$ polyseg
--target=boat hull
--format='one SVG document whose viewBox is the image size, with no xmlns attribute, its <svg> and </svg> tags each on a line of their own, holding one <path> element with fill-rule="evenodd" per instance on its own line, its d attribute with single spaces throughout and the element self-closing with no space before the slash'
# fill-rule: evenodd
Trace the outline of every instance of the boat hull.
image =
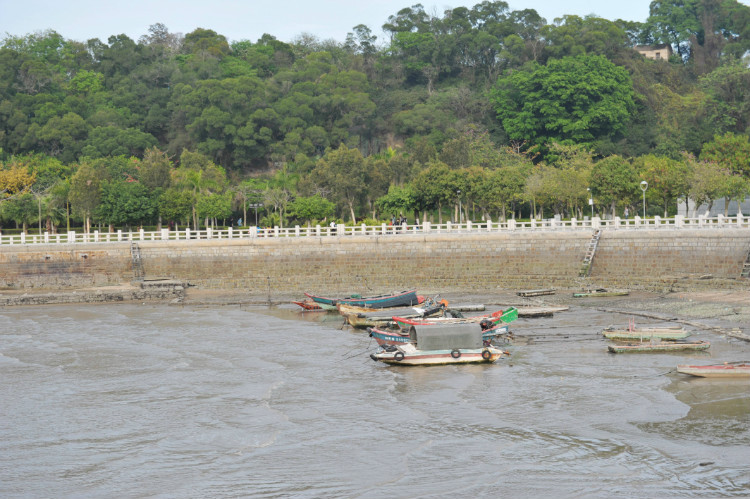
<svg viewBox="0 0 750 499">
<path fill-rule="evenodd" d="M 692 351 L 700 351 L 710 349 L 710 342 L 703 341 L 697 342 L 667 342 L 654 344 L 648 343 L 617 345 L 608 345 L 608 351 L 612 353 L 647 352 L 660 352 L 683 351 L 687 350 Z"/>
<path fill-rule="evenodd" d="M 681 328 L 647 328 L 625 329 L 605 329 L 602 333 L 604 337 L 611 340 L 624 341 L 634 341 L 654 339 L 669 340 L 679 340 L 690 336 L 690 333 Z"/>
<path fill-rule="evenodd" d="M 317 303 L 329 305 L 336 305 L 340 303 L 377 309 L 382 308 L 416 305 L 420 303 L 420 299 L 417 295 L 415 290 L 409 290 L 396 293 L 366 297 L 354 297 L 335 298 L 323 297 L 306 293 L 304 294 Z"/>
<path fill-rule="evenodd" d="M 495 324 L 500 322 L 509 323 L 517 319 L 518 315 L 518 309 L 511 307 L 499 313 L 488 314 L 477 316 L 459 318 L 443 317 L 436 317 L 414 318 L 394 316 L 391 319 L 402 327 L 407 327 L 413 325 L 448 324 L 478 323 L 488 319 Z"/>
<path fill-rule="evenodd" d="M 371 354 L 371 359 L 393 365 L 416 366 L 427 366 L 457 364 L 493 363 L 502 357 L 509 355 L 509 353 L 492 347 L 486 347 L 481 349 L 472 349 L 436 350 L 424 351 L 416 350 L 409 352 L 405 352 L 398 350 L 391 352 L 378 352 Z"/>
<path fill-rule="evenodd" d="M 750 364 L 722 364 L 718 365 L 699 366 L 695 365 L 677 365 L 677 372 L 699 377 L 718 378 L 750 377 Z"/>
</svg>

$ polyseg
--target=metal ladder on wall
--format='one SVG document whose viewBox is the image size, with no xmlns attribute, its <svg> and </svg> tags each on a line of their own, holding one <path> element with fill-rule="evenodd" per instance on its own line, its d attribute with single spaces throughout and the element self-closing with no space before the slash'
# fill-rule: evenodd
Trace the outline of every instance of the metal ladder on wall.
<svg viewBox="0 0 750 499">
<path fill-rule="evenodd" d="M 749 251 L 742 269 L 741 273 L 741 277 L 748 278 L 750 278 L 750 251 Z"/>
<path fill-rule="evenodd" d="M 579 275 L 579 277 L 588 277 L 591 272 L 591 268 L 593 261 L 600 237 L 601 237 L 602 229 L 595 229 L 591 239 L 589 242 Z"/>
<path fill-rule="evenodd" d="M 136 242 L 131 241 L 131 254 L 133 265 L 134 281 L 144 281 L 144 273 L 140 249 Z"/>
</svg>

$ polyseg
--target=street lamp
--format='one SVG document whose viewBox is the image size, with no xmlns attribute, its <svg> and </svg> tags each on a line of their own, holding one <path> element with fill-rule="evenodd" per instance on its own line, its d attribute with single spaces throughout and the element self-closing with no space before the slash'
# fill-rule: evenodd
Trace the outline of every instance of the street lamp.
<svg viewBox="0 0 750 499">
<path fill-rule="evenodd" d="M 593 193 L 591 193 L 591 189 L 590 188 L 586 188 L 589 193 L 589 201 L 588 199 L 589 204 L 591 207 L 591 214 L 592 212 L 591 218 L 593 222 L 594 214 L 594 210 Z"/>
<path fill-rule="evenodd" d="M 648 183 L 644 180 L 645 181 L 641 181 L 640 185 L 641 189 L 643 192 L 643 217 L 645 220 L 645 194 L 648 187 Z"/>
<path fill-rule="evenodd" d="M 460 195 L 461 193 L 460 188 L 459 190 L 458 188 L 457 193 L 459 204 L 459 224 L 463 223 L 462 222 L 462 207 Z"/>
</svg>

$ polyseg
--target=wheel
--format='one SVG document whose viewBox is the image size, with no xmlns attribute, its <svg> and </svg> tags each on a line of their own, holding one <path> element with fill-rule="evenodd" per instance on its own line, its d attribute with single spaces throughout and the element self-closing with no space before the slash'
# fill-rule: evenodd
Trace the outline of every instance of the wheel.
<svg viewBox="0 0 750 499">
<path fill-rule="evenodd" d="M 482 358 L 487 361 L 490 360 L 491 356 L 491 352 L 488 350 L 483 350 L 482 353 Z"/>
<path fill-rule="evenodd" d="M 457 359 L 461 357 L 461 353 L 460 350 L 456 349 L 455 349 L 451 351 L 451 354 L 452 358 Z"/>
<path fill-rule="evenodd" d="M 402 361 L 404 358 L 405 357 L 403 352 L 399 351 L 394 354 L 394 360 L 398 361 Z"/>
</svg>

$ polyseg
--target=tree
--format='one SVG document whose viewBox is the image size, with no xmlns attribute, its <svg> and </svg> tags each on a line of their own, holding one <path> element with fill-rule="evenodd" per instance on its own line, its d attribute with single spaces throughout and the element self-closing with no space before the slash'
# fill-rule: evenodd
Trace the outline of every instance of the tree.
<svg viewBox="0 0 750 499">
<path fill-rule="evenodd" d="M 26 233 L 28 225 L 32 223 L 37 218 L 37 204 L 33 196 L 27 192 L 4 201 L 0 206 L 2 209 L 2 217 L 12 220 L 18 225 L 22 226 L 23 233 Z"/>
<path fill-rule="evenodd" d="M 599 138 L 612 136 L 623 129 L 634 106 L 632 82 L 626 70 L 615 65 L 602 56 L 578 56 L 549 61 L 545 67 L 533 62 L 520 70 L 502 76 L 491 91 L 491 99 L 498 117 L 509 138 L 539 146 L 552 141 L 565 142 L 590 143 Z"/>
<path fill-rule="evenodd" d="M 193 226 L 197 231 L 199 217 L 197 207 L 197 203 L 199 199 L 199 195 L 205 195 L 222 192 L 226 184 L 226 174 L 223 168 L 214 164 L 210 159 L 199 153 L 194 153 L 184 150 L 180 157 L 181 166 L 174 171 L 174 176 L 177 186 L 190 190 L 193 194 Z"/>
<path fill-rule="evenodd" d="M 315 221 L 319 221 L 324 219 L 333 215 L 335 211 L 335 204 L 318 195 L 306 197 L 296 197 L 287 207 L 287 214 L 291 217 L 306 223 L 309 227 Z"/>
<path fill-rule="evenodd" d="M 431 161 L 426 168 L 418 173 L 411 184 L 416 195 L 416 204 L 419 208 L 425 214 L 423 220 L 426 220 L 426 210 L 431 209 L 437 209 L 439 220 L 438 224 L 442 224 L 443 206 L 448 204 L 456 200 L 456 187 L 451 169 L 446 164 L 439 161 Z"/>
<path fill-rule="evenodd" d="M 634 160 L 634 166 L 640 173 L 641 177 L 648 182 L 648 194 L 660 200 L 664 208 L 664 217 L 669 216 L 669 208 L 676 205 L 678 198 L 687 196 L 689 191 L 689 179 L 691 174 L 688 162 L 652 155 L 646 155 Z"/>
<path fill-rule="evenodd" d="M 366 181 L 367 175 L 364 159 L 359 150 L 347 148 L 344 144 L 337 149 L 328 151 L 318 162 L 311 175 L 316 179 L 316 183 L 327 190 L 340 207 L 348 209 L 352 223 L 356 221 L 355 209 L 367 189 Z"/>
<path fill-rule="evenodd" d="M 209 193 L 207 194 L 199 194 L 196 205 L 197 215 L 202 218 L 206 218 L 207 224 L 209 220 L 215 228 L 219 219 L 225 219 L 231 216 L 231 195 L 228 193 L 223 194 Z"/>
<path fill-rule="evenodd" d="M 78 166 L 71 178 L 69 197 L 75 211 L 81 214 L 84 219 L 84 230 L 86 233 L 90 232 L 91 217 L 99 203 L 101 198 L 100 186 L 101 184 L 101 178 L 100 174 L 90 163 L 84 162 Z"/>
<path fill-rule="evenodd" d="M 126 226 L 139 225 L 154 218 L 157 212 L 157 204 L 155 199 L 151 196 L 147 187 L 137 182 L 130 182 L 119 180 L 103 182 L 101 186 L 101 197 L 94 213 L 97 219 L 110 225 Z"/>
<path fill-rule="evenodd" d="M 634 196 L 638 190 L 639 179 L 636 171 L 628 161 L 619 156 L 610 156 L 594 164 L 591 174 L 591 185 L 592 193 L 598 197 L 600 204 L 610 203 L 612 217 L 616 217 L 616 209 L 618 205 L 628 205 L 632 203 Z"/>
<path fill-rule="evenodd" d="M 416 206 L 416 194 L 411 186 L 391 186 L 386 194 L 378 198 L 375 202 L 375 206 L 382 217 L 385 216 L 399 214 L 406 212 L 414 211 L 416 220 L 418 217 Z"/>
<path fill-rule="evenodd" d="M 690 166 L 691 176 L 689 180 L 689 198 L 693 200 L 696 208 L 704 204 L 707 204 L 707 211 L 710 212 L 715 200 L 720 198 L 726 189 L 726 180 L 731 173 L 726 169 L 716 163 L 707 161 L 697 161 L 694 156 L 687 154 L 684 159 Z M 689 215 L 689 206 L 687 212 Z M 728 206 L 727 202 L 724 206 Z"/>
<path fill-rule="evenodd" d="M 720 136 L 715 136 L 713 140 L 704 145 L 700 156 L 701 160 L 715 162 L 726 168 L 731 172 L 735 174 L 750 178 L 750 138 L 746 135 L 736 135 L 730 131 L 725 134 Z"/>
<path fill-rule="evenodd" d="M 160 195 L 157 201 L 158 212 L 161 218 L 186 225 L 190 225 L 190 220 L 193 213 L 193 208 L 196 203 L 194 192 L 173 188 L 169 188 Z"/>
</svg>

